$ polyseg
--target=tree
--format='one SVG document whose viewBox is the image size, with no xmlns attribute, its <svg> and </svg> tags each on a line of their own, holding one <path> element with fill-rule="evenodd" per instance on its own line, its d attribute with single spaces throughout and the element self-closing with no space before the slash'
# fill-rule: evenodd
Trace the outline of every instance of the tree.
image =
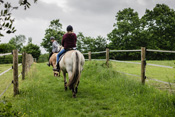
<svg viewBox="0 0 175 117">
<path fill-rule="evenodd" d="M 32 37 L 29 37 L 28 40 L 28 44 L 32 43 Z"/>
<path fill-rule="evenodd" d="M 81 51 L 82 53 L 84 50 L 83 45 L 84 47 L 84 42 L 83 41 L 85 37 L 84 36 L 82 32 L 79 32 L 77 35 L 77 43 L 76 47 L 77 45 L 77 50 Z"/>
<path fill-rule="evenodd" d="M 11 3 L 7 2 L 4 2 L 4 0 L 0 0 L 0 6 L 2 9 L 0 12 L 0 37 L 4 36 L 1 31 L 5 31 L 7 34 L 14 33 L 16 30 L 14 26 L 13 25 L 13 24 L 15 20 L 15 19 L 11 17 L 12 15 L 12 11 L 18 9 L 18 7 L 20 6 L 24 6 L 24 8 L 25 10 L 29 8 L 30 8 L 31 4 L 27 1 L 29 0 L 19 0 L 19 4 L 18 2 L 19 6 L 17 6 L 12 6 Z M 37 0 L 34 0 L 34 2 L 35 4 Z"/>
<path fill-rule="evenodd" d="M 85 37 L 82 32 L 79 32 L 77 35 L 77 49 L 82 52 L 86 52 L 90 51 L 94 52 L 99 51 L 104 51 L 106 47 L 106 45 L 107 43 L 105 38 L 101 36 L 99 36 L 96 38 L 89 37 Z"/>
<path fill-rule="evenodd" d="M 95 46 L 97 51 L 104 51 L 106 49 L 107 45 L 107 40 L 106 42 L 107 39 L 101 36 L 97 36 L 97 38 L 95 40 Z"/>
<path fill-rule="evenodd" d="M 48 52 L 51 52 L 52 48 L 52 44 L 50 40 L 51 35 L 52 36 L 55 37 L 56 41 L 61 45 L 61 41 L 63 36 L 65 32 L 63 31 L 62 30 L 62 25 L 59 21 L 59 19 L 55 19 L 57 20 L 52 20 L 50 23 L 49 28 L 45 30 L 45 35 L 41 44 L 42 47 L 46 49 L 45 50 Z"/>
<path fill-rule="evenodd" d="M 164 4 L 158 4 L 152 9 L 154 10 L 146 10 L 145 14 L 140 20 L 137 12 L 134 12 L 134 10 L 130 8 L 125 9 L 117 13 L 116 18 L 117 22 L 114 24 L 114 28 L 110 34 L 108 34 L 108 39 L 111 41 L 108 46 L 112 49 L 140 49 L 140 47 L 144 47 L 152 49 L 160 49 L 171 50 L 175 50 L 175 20 L 175 11 Z M 175 58 L 175 56 L 171 55 L 172 54 L 152 53 L 148 53 L 147 55 L 147 59 L 171 59 Z M 136 59 L 140 58 L 140 55 L 136 53 L 121 53 L 117 55 L 117 58 L 118 59 L 127 59 L 131 58 Z M 116 55 L 113 55 L 115 59 Z"/>
<path fill-rule="evenodd" d="M 23 35 L 19 35 L 17 36 L 16 36 L 11 39 L 10 38 L 9 44 L 11 44 L 15 46 L 15 48 L 19 50 L 20 52 L 22 49 L 23 45 L 26 41 L 26 37 Z"/>
<path fill-rule="evenodd" d="M 13 49 L 15 49 L 15 46 L 11 44 L 7 43 L 4 43 L 0 44 L 0 53 L 5 53 L 12 52 Z"/>
<path fill-rule="evenodd" d="M 115 49 L 133 49 L 137 48 L 135 44 L 139 38 L 138 34 L 139 32 L 140 27 L 140 23 L 139 19 L 138 14 L 137 12 L 134 12 L 134 10 L 130 8 L 126 8 L 123 10 L 118 12 L 116 16 L 116 23 L 114 23 L 114 27 L 113 31 L 109 34 L 108 35 L 108 39 L 112 42 L 109 45 L 110 48 Z"/>
<path fill-rule="evenodd" d="M 34 44 L 30 43 L 28 45 L 23 47 L 22 52 L 25 52 L 29 54 L 32 54 L 33 58 L 37 58 L 38 59 L 41 54 L 41 52 L 40 47 Z"/>
<path fill-rule="evenodd" d="M 149 43 L 147 46 L 148 47 L 154 49 L 160 49 L 171 50 L 175 50 L 175 16 L 175 12 L 174 10 L 169 8 L 167 5 L 163 4 L 158 4 L 152 9 L 154 10 L 149 10 L 147 9 L 144 16 L 143 16 L 141 20 L 142 20 L 142 24 L 143 30 L 142 34 L 145 35 L 146 38 Z"/>
<path fill-rule="evenodd" d="M 110 42 L 108 46 L 111 49 L 127 50 L 132 49 L 138 49 L 142 46 L 138 46 L 138 45 L 139 40 L 142 40 L 142 38 L 140 38 L 141 33 L 140 26 L 140 20 L 138 16 L 138 13 L 134 11 L 135 10 L 130 8 L 126 8 L 121 11 L 118 12 L 116 16 L 116 23 L 114 23 L 114 28 L 111 33 L 110 33 L 107 35 Z M 139 54 L 135 53 L 122 53 L 116 54 L 112 53 L 111 55 L 113 59 L 117 58 L 118 59 L 134 59 L 139 58 Z"/>
</svg>

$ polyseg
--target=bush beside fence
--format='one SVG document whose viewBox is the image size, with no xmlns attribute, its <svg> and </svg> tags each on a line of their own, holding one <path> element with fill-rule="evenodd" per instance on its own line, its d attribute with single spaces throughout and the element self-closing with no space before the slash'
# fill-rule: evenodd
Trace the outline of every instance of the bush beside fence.
<svg viewBox="0 0 175 117">
<path fill-rule="evenodd" d="M 0 64 L 12 64 L 13 62 L 13 55 L 8 55 L 4 56 L 0 56 Z M 22 55 L 18 55 L 18 63 L 21 63 L 22 61 Z"/>
</svg>

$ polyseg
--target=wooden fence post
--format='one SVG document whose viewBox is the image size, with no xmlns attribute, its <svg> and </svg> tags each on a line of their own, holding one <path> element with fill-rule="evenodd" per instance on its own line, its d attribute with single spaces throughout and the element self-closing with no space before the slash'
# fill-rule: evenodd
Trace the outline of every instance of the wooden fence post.
<svg viewBox="0 0 175 117">
<path fill-rule="evenodd" d="M 18 51 L 17 50 L 13 50 L 13 81 L 14 87 L 13 92 L 14 90 L 14 95 L 15 97 L 18 93 L 19 95 L 18 84 Z"/>
<path fill-rule="evenodd" d="M 28 54 L 26 52 L 26 56 L 25 69 L 25 74 L 27 74 L 28 70 Z"/>
<path fill-rule="evenodd" d="M 89 57 L 89 61 L 91 61 L 91 51 L 88 52 Z"/>
<path fill-rule="evenodd" d="M 36 58 L 32 58 L 34 59 L 33 62 L 37 62 Z"/>
<path fill-rule="evenodd" d="M 26 79 L 25 78 L 25 74 L 26 66 L 26 52 L 23 52 L 22 57 L 22 80 Z"/>
<path fill-rule="evenodd" d="M 31 63 L 31 54 L 29 54 L 29 69 L 30 71 Z"/>
<path fill-rule="evenodd" d="M 106 64 L 109 68 L 109 62 L 108 64 L 109 60 L 109 48 L 106 48 Z"/>
<path fill-rule="evenodd" d="M 145 52 L 146 54 L 146 48 L 145 47 L 141 47 L 141 80 L 142 84 L 145 84 L 145 78 L 146 80 L 145 73 L 146 61 L 145 56 L 146 58 L 145 54 L 146 56 Z"/>
</svg>

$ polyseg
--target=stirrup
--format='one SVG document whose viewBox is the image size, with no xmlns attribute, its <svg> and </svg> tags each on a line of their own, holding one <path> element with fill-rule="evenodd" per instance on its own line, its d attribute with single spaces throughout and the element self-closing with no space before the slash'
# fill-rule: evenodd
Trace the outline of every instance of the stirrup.
<svg viewBox="0 0 175 117">
<path fill-rule="evenodd" d="M 59 69 L 55 68 L 53 68 L 53 71 L 58 71 L 59 73 Z"/>
</svg>

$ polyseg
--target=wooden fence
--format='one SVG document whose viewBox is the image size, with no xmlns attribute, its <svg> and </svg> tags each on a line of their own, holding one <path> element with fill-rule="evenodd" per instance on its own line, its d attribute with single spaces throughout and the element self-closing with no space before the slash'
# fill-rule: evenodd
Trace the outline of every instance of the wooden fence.
<svg viewBox="0 0 175 117">
<path fill-rule="evenodd" d="M 12 69 L 13 69 L 13 79 L 12 81 L 0 95 L 0 97 L 3 95 L 10 86 L 12 83 L 13 85 L 13 92 L 14 94 L 12 95 L 17 96 L 15 95 L 19 94 L 19 90 L 18 86 L 19 84 L 18 79 L 20 76 L 21 74 L 22 76 L 22 80 L 26 79 L 25 78 L 25 77 L 29 71 L 32 64 L 33 64 L 34 60 L 31 54 L 28 54 L 24 52 L 22 53 L 22 72 L 19 75 L 18 72 L 18 68 L 21 64 L 18 64 L 18 55 L 20 55 L 21 55 L 21 54 L 18 54 L 18 51 L 17 50 L 13 50 L 13 52 L 12 53 L 0 54 L 0 56 L 3 56 L 13 54 L 13 64 L 12 68 L 10 68 L 4 72 L 0 74 L 0 76 L 4 74 Z"/>
<path fill-rule="evenodd" d="M 146 49 L 145 47 L 141 47 L 141 49 L 135 50 L 109 50 L 109 48 L 106 48 L 106 51 L 97 52 L 93 52 L 89 51 L 88 53 L 83 53 L 84 55 L 88 55 L 88 60 L 90 61 L 92 60 L 91 55 L 91 54 L 95 54 L 106 53 L 106 58 L 105 62 L 106 60 L 106 64 L 108 67 L 108 63 L 110 59 L 109 58 L 109 53 L 116 52 L 141 52 L 141 64 L 140 62 L 141 66 L 141 83 L 144 84 L 145 84 L 145 80 L 146 78 L 145 74 L 146 66 L 146 52 L 156 52 L 171 53 L 175 53 L 175 51 L 165 50 L 160 50 Z M 170 66 L 166 66 L 164 67 L 168 67 Z"/>
</svg>

